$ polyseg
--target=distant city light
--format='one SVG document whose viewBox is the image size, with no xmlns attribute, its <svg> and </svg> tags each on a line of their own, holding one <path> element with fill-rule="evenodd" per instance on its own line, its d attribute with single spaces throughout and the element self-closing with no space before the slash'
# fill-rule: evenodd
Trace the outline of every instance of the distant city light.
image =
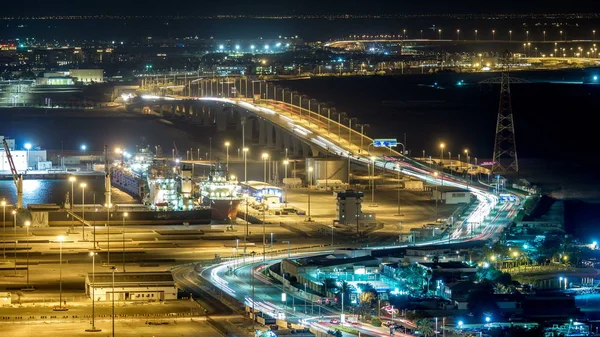
<svg viewBox="0 0 600 337">
<path fill-rule="evenodd" d="M 287 42 L 286 47 L 289 47 L 291 45 L 288 43 Z"/>
<path fill-rule="evenodd" d="M 83 144 L 80 146 L 81 150 L 85 151 L 87 148 L 88 147 L 84 144 Z"/>
<path fill-rule="evenodd" d="M 491 320 L 491 319 L 488 315 L 486 318 L 485 316 L 485 321 L 489 323 Z"/>
<path fill-rule="evenodd" d="M 279 41 L 277 44 L 276 42 L 276 47 L 280 47 L 281 45 L 281 44 Z"/>
<path fill-rule="evenodd" d="M 235 49 L 238 50 L 240 49 L 240 46 L 239 45 L 235 45 Z"/>
<path fill-rule="evenodd" d="M 256 48 L 254 47 L 256 46 L 252 45 L 249 47 L 253 50 Z"/>
<path fill-rule="evenodd" d="M 30 150 L 32 147 L 33 146 L 29 143 L 27 143 L 24 145 L 25 149 Z"/>
<path fill-rule="evenodd" d="M 224 49 L 224 46 L 223 45 L 219 45 L 219 49 L 222 50 Z"/>
<path fill-rule="evenodd" d="M 598 80 L 598 76 L 593 76 L 593 80 L 596 81 Z"/>
<path fill-rule="evenodd" d="M 264 48 L 264 49 L 268 50 L 269 49 L 269 45 L 265 45 Z"/>
</svg>

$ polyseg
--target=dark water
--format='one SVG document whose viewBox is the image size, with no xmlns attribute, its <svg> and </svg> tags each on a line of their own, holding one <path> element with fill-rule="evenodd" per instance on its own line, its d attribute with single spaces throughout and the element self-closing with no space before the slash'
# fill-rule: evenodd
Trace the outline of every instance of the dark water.
<svg viewBox="0 0 600 337">
<path fill-rule="evenodd" d="M 478 40 L 492 40 L 492 30 L 496 30 L 495 38 L 509 40 L 509 30 L 513 31 L 512 40 L 526 40 L 526 31 L 529 31 L 529 41 L 543 40 L 543 30 L 547 30 L 547 40 L 560 40 L 560 30 L 566 32 L 569 39 L 592 39 L 592 29 L 596 29 L 596 21 L 584 19 L 568 20 L 555 18 L 546 20 L 538 18 L 529 20 L 524 18 L 516 19 L 486 20 L 474 18 L 469 19 L 433 16 L 420 18 L 340 19 L 310 18 L 274 19 L 230 18 L 215 19 L 207 18 L 148 18 L 114 19 L 26 20 L 20 19 L 0 20 L 0 38 L 26 38 L 67 40 L 72 39 L 84 39 L 88 41 L 96 39 L 103 39 L 138 43 L 146 41 L 147 37 L 160 38 L 176 38 L 191 37 L 223 39 L 255 39 L 260 38 L 271 39 L 280 36 L 295 36 L 312 41 L 343 37 L 352 35 L 401 34 L 405 28 L 407 38 L 419 38 L 438 39 L 438 29 L 442 29 L 442 39 L 455 39 L 457 29 L 461 30 L 460 39 L 475 39 L 475 30 L 478 29 Z M 558 29 L 541 23 L 559 23 L 564 24 Z"/>
<path fill-rule="evenodd" d="M 71 183 L 66 180 L 23 180 L 23 201 L 25 205 L 32 204 L 41 204 L 48 203 L 61 205 L 64 204 L 67 192 L 71 194 Z M 96 204 L 102 204 L 104 200 L 104 184 L 103 177 L 80 177 L 74 185 L 75 204 L 82 204 L 82 196 L 85 196 L 85 204 L 91 204 L 94 202 L 94 191 Z M 2 180 L 0 183 L 0 199 L 4 199 L 10 204 L 16 204 L 16 189 L 13 181 Z M 118 190 L 112 189 L 112 199 L 117 203 L 139 203 L 130 196 Z M 78 187 L 80 182 L 84 182 L 88 185 L 82 195 L 82 189 Z"/>
</svg>

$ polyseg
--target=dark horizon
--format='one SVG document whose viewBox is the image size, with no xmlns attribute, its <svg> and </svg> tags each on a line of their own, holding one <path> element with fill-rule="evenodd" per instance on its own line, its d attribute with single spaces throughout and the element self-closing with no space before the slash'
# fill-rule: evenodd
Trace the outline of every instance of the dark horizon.
<svg viewBox="0 0 600 337">
<path fill-rule="evenodd" d="M 363 2 L 335 0 L 326 2 L 311 0 L 285 2 L 269 0 L 259 3 L 237 0 L 215 3 L 190 2 L 185 0 L 172 0 L 167 4 L 154 0 L 143 1 L 139 0 L 120 1 L 110 0 L 95 3 L 72 0 L 38 0 L 27 2 L 10 2 L 3 5 L 3 15 L 10 16 L 76 15 L 158 15 L 162 16 L 175 15 L 197 16 L 210 15 L 297 15 L 312 14 L 316 15 L 351 14 L 429 14 L 436 15 L 459 14 L 535 14 L 596 13 L 600 11 L 600 4 L 596 2 L 578 2 L 570 4 L 567 8 L 562 4 L 538 0 L 526 1 L 507 0 L 492 4 L 483 4 L 479 1 L 469 0 L 456 0 L 450 3 L 442 0 L 433 0 L 426 2 L 412 2 L 400 1 L 391 3 L 385 0 L 374 0 L 369 2 L 367 7 Z"/>
</svg>

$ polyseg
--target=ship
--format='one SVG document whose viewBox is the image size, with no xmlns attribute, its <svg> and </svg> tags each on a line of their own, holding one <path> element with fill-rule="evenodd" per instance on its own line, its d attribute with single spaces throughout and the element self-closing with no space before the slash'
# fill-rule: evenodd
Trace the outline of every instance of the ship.
<svg viewBox="0 0 600 337">
<path fill-rule="evenodd" d="M 243 199 L 243 195 L 241 191 L 241 186 L 235 177 L 228 177 L 226 170 L 224 170 L 221 164 L 218 163 L 211 167 L 210 174 L 199 182 L 200 188 L 200 205 L 209 206 L 211 210 L 211 222 L 229 223 L 234 221 L 237 216 L 238 208 Z"/>
<path fill-rule="evenodd" d="M 154 156 L 147 147 L 139 150 L 132 156 L 126 153 L 122 153 L 122 160 L 116 163 L 110 167 L 111 184 L 139 200 L 143 200 L 148 191 L 146 180 L 148 169 L 153 160 Z"/>
</svg>

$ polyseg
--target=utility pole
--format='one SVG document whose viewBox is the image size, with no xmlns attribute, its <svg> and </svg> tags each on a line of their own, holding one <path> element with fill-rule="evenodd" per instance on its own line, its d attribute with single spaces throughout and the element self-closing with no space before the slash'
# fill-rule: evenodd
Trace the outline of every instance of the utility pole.
<svg viewBox="0 0 600 337">
<path fill-rule="evenodd" d="M 504 57 L 504 68 L 502 73 L 500 99 L 497 120 L 496 132 L 493 156 L 492 174 L 503 172 L 511 170 L 518 174 L 519 168 L 516 147 L 511 99 L 509 69 L 509 64 L 510 54 L 507 52 Z"/>
</svg>

